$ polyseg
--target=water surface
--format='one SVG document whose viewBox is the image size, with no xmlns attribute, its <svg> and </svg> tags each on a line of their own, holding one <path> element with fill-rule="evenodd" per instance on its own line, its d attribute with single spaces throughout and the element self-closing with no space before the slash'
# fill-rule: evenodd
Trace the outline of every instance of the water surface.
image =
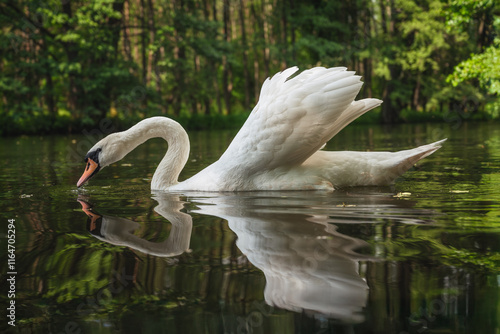
<svg viewBox="0 0 500 334">
<path fill-rule="evenodd" d="M 421 162 L 391 186 L 341 189 L 332 193 L 308 192 L 192 193 L 150 193 L 149 183 L 155 168 L 168 146 L 160 140 L 153 140 L 141 146 L 120 162 L 104 169 L 87 186 L 77 190 L 75 184 L 83 170 L 83 156 L 101 134 L 97 131 L 85 136 L 1 138 L 0 142 L 2 235 L 1 255 L 3 305 L 15 301 L 16 328 L 2 321 L 2 328 L 14 333 L 500 333 L 500 126 L 484 124 L 451 124 L 409 125 L 387 128 L 372 126 L 352 126 L 345 129 L 326 148 L 330 150 L 397 150 L 410 148 L 447 137 L 444 147 Z M 191 133 L 191 156 L 181 178 L 190 176 L 218 158 L 230 142 L 234 132 Z M 15 219 L 15 298 L 9 298 L 8 269 L 8 219 Z"/>
</svg>

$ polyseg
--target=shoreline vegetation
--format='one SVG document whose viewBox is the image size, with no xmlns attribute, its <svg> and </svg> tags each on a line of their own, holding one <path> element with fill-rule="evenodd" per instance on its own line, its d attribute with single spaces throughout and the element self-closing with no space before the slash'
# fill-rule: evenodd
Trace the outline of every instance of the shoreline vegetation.
<svg viewBox="0 0 500 334">
<path fill-rule="evenodd" d="M 472 120 L 500 119 L 500 2 L 489 0 L 350 0 L 342 1 L 264 0 L 260 1 L 198 0 L 181 1 L 163 0 L 122 0 L 68 1 L 8 0 L 0 3 L 0 136 L 23 134 L 77 133 L 94 128 L 100 121 L 109 119 L 117 130 L 123 130 L 147 117 L 162 115 L 178 120 L 186 129 L 232 129 L 240 127 L 255 104 L 265 79 L 291 66 L 304 70 L 316 66 L 344 66 L 362 76 L 364 85 L 357 99 L 375 97 L 384 101 L 381 107 L 361 117 L 356 123 L 448 122 L 453 119 Z"/>
<path fill-rule="evenodd" d="M 244 112 L 227 115 L 206 115 L 202 114 L 192 115 L 187 114 L 176 117 L 169 115 L 153 114 L 142 117 L 136 116 L 126 119 L 118 117 L 108 117 L 97 120 L 86 119 L 84 123 L 80 120 L 74 120 L 68 116 L 62 116 L 54 119 L 48 115 L 41 115 L 15 121 L 0 118 L 0 136 L 55 134 L 81 134 L 97 128 L 105 127 L 113 132 L 126 130 L 145 118 L 156 116 L 165 116 L 173 119 L 180 123 L 187 131 L 218 130 L 239 130 L 246 120 L 249 114 Z M 402 111 L 400 117 L 400 121 L 393 124 L 408 123 L 455 123 L 489 121 L 499 122 L 498 118 L 494 120 L 488 113 L 480 113 L 468 114 L 459 112 L 449 113 L 425 113 L 414 111 Z M 361 124 L 366 125 L 383 124 L 381 110 L 373 110 L 353 121 L 352 124 Z"/>
</svg>

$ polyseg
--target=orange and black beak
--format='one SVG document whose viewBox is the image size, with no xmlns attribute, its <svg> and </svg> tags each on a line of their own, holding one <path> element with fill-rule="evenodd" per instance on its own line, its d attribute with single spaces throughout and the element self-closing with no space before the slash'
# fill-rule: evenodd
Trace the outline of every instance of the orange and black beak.
<svg viewBox="0 0 500 334">
<path fill-rule="evenodd" d="M 88 180 L 100 170 L 100 167 L 98 162 L 96 162 L 90 158 L 87 158 L 86 161 L 87 164 L 84 172 L 77 183 L 77 187 L 80 187 Z"/>
</svg>

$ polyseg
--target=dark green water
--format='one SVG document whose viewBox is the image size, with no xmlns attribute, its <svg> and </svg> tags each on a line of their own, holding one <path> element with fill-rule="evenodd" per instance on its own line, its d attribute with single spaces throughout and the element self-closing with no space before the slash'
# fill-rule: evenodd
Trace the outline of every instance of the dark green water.
<svg viewBox="0 0 500 334">
<path fill-rule="evenodd" d="M 500 126 L 496 124 L 450 124 L 400 126 L 391 128 L 351 126 L 342 131 L 327 148 L 331 150 L 401 150 L 449 137 L 444 147 L 420 163 L 392 186 L 344 189 L 331 193 L 307 192 L 150 194 L 149 181 L 167 146 L 160 140 L 150 141 L 116 164 L 105 169 L 84 188 L 77 190 L 75 184 L 84 169 L 82 158 L 98 137 L 98 130 L 86 136 L 0 138 L 1 271 L 2 331 L 15 333 L 362 333 L 500 333 Z M 217 158 L 229 144 L 233 133 L 190 133 L 192 143 L 191 158 L 182 177 L 190 176 Z M 6 307 L 15 301 L 15 327 L 9 326 Z M 15 254 L 15 259 L 8 265 L 9 254 Z M 16 249 L 9 253 L 9 239 Z M 9 218 L 16 221 L 9 229 Z"/>
</svg>

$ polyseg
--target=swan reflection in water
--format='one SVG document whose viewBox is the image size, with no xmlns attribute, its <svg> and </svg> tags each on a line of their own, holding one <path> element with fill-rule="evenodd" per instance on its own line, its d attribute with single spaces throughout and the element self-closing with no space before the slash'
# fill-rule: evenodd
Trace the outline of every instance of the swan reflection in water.
<svg viewBox="0 0 500 334">
<path fill-rule="evenodd" d="M 386 218 L 414 224 L 416 220 L 403 213 L 409 209 L 395 206 L 396 201 L 398 205 L 411 206 L 410 201 L 398 201 L 387 195 L 364 196 L 360 201 L 364 204 L 357 208 L 332 204 L 336 200 L 322 194 L 286 193 L 217 193 L 191 193 L 182 195 L 198 207 L 192 212 L 219 217 L 226 220 L 230 229 L 237 235 L 237 246 L 250 262 L 264 273 L 266 280 L 264 295 L 267 304 L 284 309 L 323 315 L 350 322 L 360 322 L 364 320 L 362 313 L 368 298 L 368 285 L 358 272 L 360 260 L 373 260 L 375 258 L 358 254 L 355 250 L 366 245 L 364 241 L 339 233 L 334 223 L 355 223 L 372 221 L 381 217 L 380 210 L 386 208 Z M 189 214 L 181 212 L 186 202 L 181 201 L 179 196 L 157 192 L 153 197 L 159 204 L 154 210 L 173 224 L 167 241 L 157 243 L 142 239 L 132 233 L 141 225 L 127 219 L 96 214 L 86 201 L 79 200 L 85 213 L 89 216 L 89 230 L 95 237 L 115 245 L 125 246 L 154 256 L 169 257 L 178 255 L 188 250 L 192 227 L 192 218 Z"/>
<path fill-rule="evenodd" d="M 139 237 L 133 234 L 135 230 L 140 228 L 141 224 L 124 218 L 102 215 L 93 210 L 92 206 L 83 198 L 79 198 L 78 201 L 82 206 L 82 210 L 88 215 L 88 231 L 95 237 L 101 240 L 117 246 L 126 246 L 144 253 L 161 257 L 171 257 L 179 255 L 189 250 L 190 241 L 192 229 L 192 217 L 188 214 L 179 211 L 184 207 L 184 202 L 180 201 L 178 196 L 165 197 L 160 198 L 156 198 L 159 204 L 153 209 L 172 224 L 172 227 L 168 239 L 162 242 L 152 242 Z"/>
</svg>

